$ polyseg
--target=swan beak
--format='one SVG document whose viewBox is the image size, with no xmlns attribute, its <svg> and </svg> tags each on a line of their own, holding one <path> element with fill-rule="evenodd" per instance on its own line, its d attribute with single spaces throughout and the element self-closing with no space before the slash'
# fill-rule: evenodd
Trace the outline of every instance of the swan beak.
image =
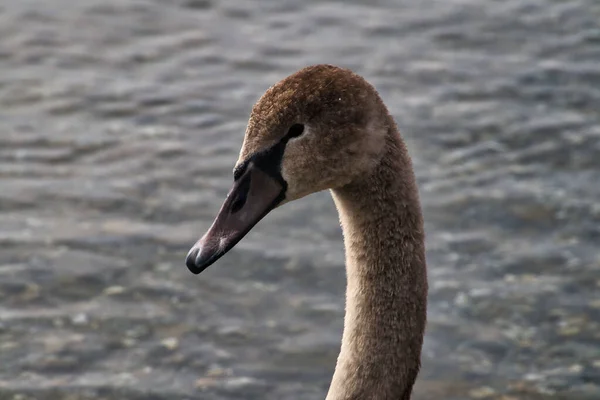
<svg viewBox="0 0 600 400">
<path fill-rule="evenodd" d="M 186 264 L 191 273 L 198 274 L 207 268 L 237 244 L 251 229 L 257 223 L 269 212 L 279 204 L 285 197 L 285 183 L 281 177 L 273 177 L 250 162 L 243 174 L 235 182 L 211 227 L 196 243 L 189 252 L 186 258 Z"/>
</svg>

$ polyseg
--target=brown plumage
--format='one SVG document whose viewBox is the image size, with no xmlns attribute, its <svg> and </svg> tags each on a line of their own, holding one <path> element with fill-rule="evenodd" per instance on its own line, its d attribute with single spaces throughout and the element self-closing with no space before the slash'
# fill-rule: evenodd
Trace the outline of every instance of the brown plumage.
<svg viewBox="0 0 600 400">
<path fill-rule="evenodd" d="M 190 251 L 187 262 L 189 268 L 196 274 L 211 264 L 242 238 L 258 220 L 273 208 L 315 192 L 330 189 L 340 216 L 346 252 L 347 285 L 345 322 L 341 350 L 327 400 L 399 399 L 408 400 L 420 366 L 420 357 L 426 320 L 427 283 L 422 214 L 411 161 L 394 121 L 375 89 L 362 78 L 348 70 L 328 65 L 306 67 L 268 89 L 253 108 L 237 165 L 238 172 L 235 185 L 211 229 Z M 299 137 L 291 137 L 287 131 L 295 124 L 303 124 L 304 131 Z"/>
</svg>

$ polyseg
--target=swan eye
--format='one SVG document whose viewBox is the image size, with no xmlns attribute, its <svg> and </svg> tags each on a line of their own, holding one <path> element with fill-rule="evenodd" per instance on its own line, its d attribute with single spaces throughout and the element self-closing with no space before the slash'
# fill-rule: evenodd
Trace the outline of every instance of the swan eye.
<svg viewBox="0 0 600 400">
<path fill-rule="evenodd" d="M 287 135 L 290 138 L 292 138 L 300 136 L 304 131 L 304 125 L 302 124 L 293 124 L 289 129 Z"/>
</svg>

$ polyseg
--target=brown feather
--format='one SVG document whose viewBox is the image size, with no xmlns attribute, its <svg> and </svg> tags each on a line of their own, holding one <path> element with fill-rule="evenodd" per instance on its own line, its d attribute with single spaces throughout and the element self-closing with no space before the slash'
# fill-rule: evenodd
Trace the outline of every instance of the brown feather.
<svg viewBox="0 0 600 400">
<path fill-rule="evenodd" d="M 331 189 L 340 216 L 346 251 L 347 284 L 345 324 L 341 350 L 327 400 L 401 399 L 408 400 L 419 369 L 426 318 L 427 281 L 423 222 L 417 187 L 409 154 L 394 121 L 375 89 L 361 77 L 348 70 L 329 65 L 318 65 L 305 68 L 284 79 L 266 91 L 252 110 L 238 164 L 277 143 L 294 123 L 306 124 L 305 134 L 287 143 L 281 164 L 281 173 L 287 184 L 286 201 L 291 201 L 317 191 Z"/>
</svg>

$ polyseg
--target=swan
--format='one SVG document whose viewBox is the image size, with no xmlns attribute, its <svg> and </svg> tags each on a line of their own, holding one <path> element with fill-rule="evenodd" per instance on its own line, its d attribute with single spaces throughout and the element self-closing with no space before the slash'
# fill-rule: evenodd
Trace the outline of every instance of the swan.
<svg viewBox="0 0 600 400">
<path fill-rule="evenodd" d="M 417 187 L 410 157 L 393 119 L 377 92 L 365 79 L 349 70 L 331 65 L 315 65 L 301 69 L 269 88 L 253 107 L 233 175 L 233 186 L 210 228 L 193 246 L 186 257 L 186 264 L 191 273 L 198 274 L 219 259 L 247 234 L 255 224 L 274 208 L 316 192 L 329 189 L 338 211 L 344 239 L 347 281 L 345 314 L 341 348 L 326 400 L 409 399 L 419 370 L 426 319 L 427 283 L 423 220 Z"/>
</svg>

